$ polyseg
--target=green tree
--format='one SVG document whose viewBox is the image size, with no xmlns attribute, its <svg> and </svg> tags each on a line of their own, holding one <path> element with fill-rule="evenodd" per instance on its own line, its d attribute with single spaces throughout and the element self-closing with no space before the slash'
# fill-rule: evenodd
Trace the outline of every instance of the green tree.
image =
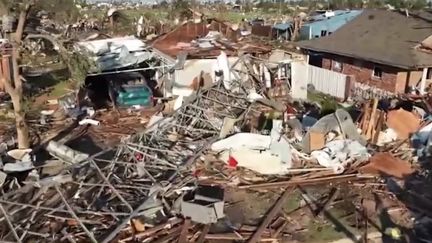
<svg viewBox="0 0 432 243">
<path fill-rule="evenodd" d="M 25 106 L 23 90 L 22 76 L 19 68 L 21 52 L 25 26 L 30 15 L 39 9 L 41 9 L 43 4 L 54 4 L 56 3 L 60 5 L 68 3 L 70 7 L 74 0 L 15 0 L 11 1 L 7 0 L 0 0 L 0 6 L 7 10 L 7 15 L 17 16 L 18 22 L 15 32 L 10 37 L 10 41 L 13 47 L 11 53 L 3 57 L 11 59 L 11 73 L 13 73 L 12 78 L 1 77 L 4 84 L 6 92 L 10 95 L 13 104 L 17 134 L 18 148 L 30 148 L 30 142 L 29 128 L 26 119 L 26 115 L 24 107 Z M 53 8 L 58 10 L 57 14 L 63 13 L 66 14 L 70 9 L 63 8 L 63 6 L 49 5 L 49 10 Z"/>
<path fill-rule="evenodd" d="M 175 0 L 172 5 L 171 7 L 170 16 L 173 16 L 171 17 L 176 18 L 187 19 L 192 17 L 192 13 L 189 8 L 191 7 L 189 2 L 186 0 Z"/>
<path fill-rule="evenodd" d="M 49 11 L 47 12 L 52 13 L 52 14 L 54 21 L 61 22 L 70 22 L 74 21 L 78 18 L 80 14 L 79 10 L 73 0 L 40 0 L 34 7 L 32 12 L 36 12 L 42 10 Z"/>
<path fill-rule="evenodd" d="M 408 7 L 409 9 L 418 10 L 426 8 L 428 4 L 426 0 L 414 0 L 409 2 L 409 6 Z"/>
</svg>

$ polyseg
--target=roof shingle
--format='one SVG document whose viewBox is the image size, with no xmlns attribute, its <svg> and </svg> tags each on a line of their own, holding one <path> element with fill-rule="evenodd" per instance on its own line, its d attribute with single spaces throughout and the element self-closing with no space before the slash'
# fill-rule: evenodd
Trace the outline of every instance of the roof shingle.
<svg viewBox="0 0 432 243">
<path fill-rule="evenodd" d="M 416 48 L 423 40 L 432 35 L 432 12 L 420 11 L 422 12 L 410 12 L 408 17 L 403 13 L 394 11 L 378 10 L 366 10 L 354 19 L 329 36 L 324 37 L 312 40 L 298 42 L 297 45 L 301 48 L 319 52 L 329 53 L 366 60 L 386 65 L 407 69 L 414 69 L 432 66 L 432 54 L 421 51 Z"/>
</svg>

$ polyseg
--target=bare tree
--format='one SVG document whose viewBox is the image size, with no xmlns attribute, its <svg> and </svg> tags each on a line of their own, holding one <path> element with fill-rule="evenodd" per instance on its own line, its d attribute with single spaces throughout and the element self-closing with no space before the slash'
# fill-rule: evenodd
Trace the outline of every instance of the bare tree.
<svg viewBox="0 0 432 243">
<path fill-rule="evenodd" d="M 19 50 L 22 40 L 25 26 L 27 18 L 31 8 L 34 4 L 34 1 L 28 1 L 25 5 L 25 7 L 19 10 L 19 15 L 17 28 L 13 39 L 11 39 L 12 44 L 13 48 L 12 47 L 11 55 L 6 55 L 2 58 L 11 58 L 12 62 L 12 75 L 9 75 L 9 77 L 2 77 L 6 92 L 10 95 L 12 102 L 14 110 L 15 119 L 17 134 L 17 140 L 19 148 L 30 148 L 30 141 L 29 128 L 25 116 L 26 115 L 23 106 L 24 97 L 23 92 L 22 77 L 20 73 L 19 66 Z"/>
<path fill-rule="evenodd" d="M 302 20 L 300 16 L 296 16 L 295 18 L 294 16 L 294 20 L 291 36 L 291 41 L 293 41 L 297 40 L 297 39 L 299 35 L 300 29 L 302 26 Z"/>
<path fill-rule="evenodd" d="M 24 32 L 25 25 L 27 20 L 27 18 L 31 9 L 34 5 L 35 1 L 34 0 L 27 3 L 26 3 L 24 8 L 20 10 L 19 14 L 18 23 L 15 35 L 15 41 L 17 45 L 20 45 L 21 44 Z"/>
<path fill-rule="evenodd" d="M 55 14 L 63 14 L 72 11 L 68 6 L 74 6 L 73 0 L 64 0 L 60 1 L 56 0 L 46 0 L 42 1 L 36 0 L 20 0 L 14 1 L 4 0 L 0 0 L 0 6 L 8 9 L 11 7 L 17 9 L 18 21 L 17 28 L 14 34 L 10 39 L 10 41 L 13 47 L 11 52 L 2 58 L 10 58 L 12 66 L 10 67 L 12 75 L 2 77 L 6 92 L 10 95 L 13 105 L 16 123 L 18 147 L 21 148 L 29 148 L 31 141 L 30 142 L 29 128 L 25 117 L 26 115 L 23 107 L 24 101 L 23 85 L 19 67 L 20 51 L 24 36 L 24 30 L 31 11 L 36 11 L 40 8 L 43 9 L 49 6 L 58 10 Z M 31 35 L 26 38 L 42 38 L 51 42 L 59 48 L 59 55 L 71 70 L 71 66 L 68 61 L 68 53 L 61 42 L 57 42 L 56 39 L 51 36 L 43 35 Z"/>
<path fill-rule="evenodd" d="M 12 79 L 4 79 L 5 88 L 7 92 L 10 96 L 13 104 L 17 133 L 17 140 L 19 148 L 29 148 L 30 146 L 29 129 L 25 119 L 25 112 L 23 108 L 23 97 L 22 78 L 19 72 L 18 63 L 18 51 L 13 47 L 12 54 L 12 64 L 13 72 Z"/>
</svg>

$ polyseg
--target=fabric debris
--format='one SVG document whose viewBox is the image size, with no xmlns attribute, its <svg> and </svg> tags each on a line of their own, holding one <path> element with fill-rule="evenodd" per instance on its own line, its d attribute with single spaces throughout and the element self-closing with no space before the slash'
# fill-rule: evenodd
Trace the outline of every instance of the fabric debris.
<svg viewBox="0 0 432 243">
<path fill-rule="evenodd" d="M 327 143 L 323 149 L 311 152 L 311 157 L 317 160 L 320 165 L 328 168 L 332 168 L 335 173 L 341 173 L 345 171 L 345 164 L 350 160 L 362 160 L 364 161 L 368 159 L 370 155 L 367 150 L 367 148 L 362 145 L 357 141 L 351 140 L 335 140 Z"/>
<path fill-rule="evenodd" d="M 353 122 L 351 117 L 348 112 L 342 109 L 339 109 L 334 113 L 326 116 L 322 118 L 313 126 L 309 130 L 303 138 L 302 141 L 304 152 L 308 153 L 311 152 L 310 143 L 310 132 L 317 132 L 325 134 L 332 131 L 336 131 L 340 134 L 344 134 L 347 139 L 355 140 L 359 142 L 360 144 L 365 145 L 366 143 L 365 139 L 359 134 L 357 128 Z"/>
</svg>

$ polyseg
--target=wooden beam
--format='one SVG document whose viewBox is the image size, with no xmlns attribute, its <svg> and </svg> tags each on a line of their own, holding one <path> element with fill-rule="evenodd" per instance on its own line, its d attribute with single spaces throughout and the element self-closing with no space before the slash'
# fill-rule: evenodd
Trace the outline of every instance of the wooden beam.
<svg viewBox="0 0 432 243">
<path fill-rule="evenodd" d="M 286 188 L 285 191 L 279 198 L 273 206 L 269 213 L 266 216 L 258 228 L 252 236 L 247 242 L 250 243 L 254 243 L 259 242 L 262 234 L 266 229 L 269 224 L 273 219 L 281 210 L 285 202 L 289 196 L 293 192 L 293 188 Z"/>
</svg>

